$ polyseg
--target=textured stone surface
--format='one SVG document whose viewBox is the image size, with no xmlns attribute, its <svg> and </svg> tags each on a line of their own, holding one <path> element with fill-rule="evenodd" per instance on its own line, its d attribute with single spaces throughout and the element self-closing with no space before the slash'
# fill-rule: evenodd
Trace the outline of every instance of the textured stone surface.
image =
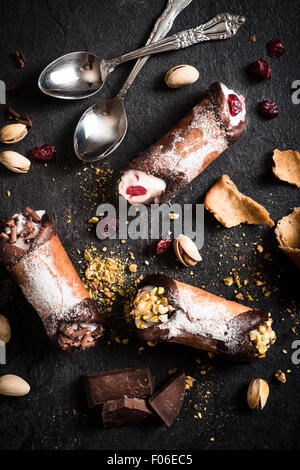
<svg viewBox="0 0 300 470">
<path fill-rule="evenodd" d="M 96 348 L 70 358 L 50 343 L 37 316 L 4 270 L 0 270 L 0 309 L 11 321 L 12 339 L 8 346 L 8 364 L 0 367 L 0 373 L 17 373 L 30 383 L 32 391 L 27 397 L 17 399 L 0 397 L 0 448 L 5 449 L 175 449 L 299 448 L 299 371 L 291 362 L 291 343 L 297 336 L 290 332 L 295 323 L 286 309 L 299 304 L 299 275 L 295 266 L 276 248 L 273 230 L 265 226 L 218 229 L 216 219 L 206 213 L 205 242 L 202 252 L 203 261 L 194 268 L 194 278 L 189 275 L 190 270 L 174 270 L 174 256 L 167 254 L 152 260 L 149 267 L 140 268 L 144 273 L 160 269 L 186 282 L 202 285 L 215 293 L 234 299 L 234 290 L 223 285 L 222 280 L 235 266 L 243 279 L 250 278 L 248 268 L 268 274 L 270 285 L 279 287 L 266 299 L 256 287 L 248 290 L 256 301 L 248 303 L 272 312 L 278 339 L 267 358 L 253 366 L 227 364 L 221 360 L 214 361 L 214 368 L 206 375 L 200 374 L 196 359 L 206 360 L 206 354 L 174 345 L 146 349 L 139 355 L 133 338 L 127 346 L 114 344 L 108 348 L 105 340 L 99 341 Z M 197 102 L 211 83 L 219 79 L 246 96 L 249 121 L 245 136 L 177 197 L 176 202 L 202 203 L 206 190 L 226 171 L 242 191 L 266 206 L 275 221 L 289 213 L 291 207 L 299 205 L 299 190 L 276 180 L 271 170 L 273 149 L 300 149 L 299 119 L 300 107 L 291 103 L 291 82 L 299 78 L 299 1 L 264 0 L 203 2 L 196 0 L 177 18 L 173 31 L 179 31 L 197 25 L 223 11 L 245 14 L 247 21 L 233 40 L 199 45 L 180 51 L 160 55 L 149 60 L 126 98 L 129 126 L 126 138 L 110 159 L 111 168 L 119 169 L 138 151 L 143 150 L 166 131 Z M 24 90 L 17 96 L 9 98 L 9 103 L 19 111 L 29 113 L 35 125 L 28 136 L 12 149 L 27 154 L 33 147 L 48 143 L 57 147 L 57 158 L 46 167 L 34 161 L 28 175 L 15 175 L 0 167 L 0 216 L 8 216 L 28 204 L 37 209 L 44 208 L 53 217 L 62 240 L 74 263 L 79 260 L 76 249 L 82 249 L 92 241 L 101 248 L 93 232 L 87 232 L 88 212 L 76 173 L 83 166 L 74 156 L 72 146 L 73 129 L 81 113 L 96 100 L 115 96 L 132 65 L 125 64 L 113 73 L 100 93 L 88 100 L 73 102 L 55 100 L 41 94 L 37 86 L 38 74 L 49 62 L 62 54 L 77 50 L 87 50 L 109 58 L 131 50 L 145 43 L 154 21 L 165 6 L 164 0 L 88 0 L 57 0 L 25 2 L 2 0 L 0 4 L 1 30 L 0 77 L 8 86 L 22 81 Z M 188 393 L 178 422 L 167 431 L 162 427 L 138 427 L 104 430 L 99 427 L 99 421 L 87 416 L 80 375 L 101 370 L 135 366 L 148 362 L 159 381 L 166 378 L 168 370 L 175 367 L 196 378 L 194 388 Z M 163 78 L 168 68 L 187 62 L 200 70 L 198 83 L 184 89 L 170 90 L 164 85 Z M 246 406 L 246 386 L 255 377 L 262 377 L 271 383 L 270 399 L 262 413 L 252 413 Z M 268 59 L 274 75 L 270 81 L 259 82 L 249 77 L 246 70 L 250 63 L 260 57 Z M 271 121 L 259 117 L 256 106 L 263 99 L 276 99 L 280 109 L 279 117 Z M 266 43 L 278 36 L 286 46 L 286 52 L 281 59 L 267 58 Z M 18 70 L 9 54 L 20 48 L 29 62 L 26 68 Z M 130 245 L 141 261 L 148 256 L 148 243 L 138 241 Z M 285 385 L 275 382 L 272 378 L 278 368 L 292 370 Z M 253 245 L 258 241 L 272 257 L 272 263 L 254 254 Z M 194 419 L 193 404 L 198 404 L 204 419 Z M 1 105 L 0 124 L 4 124 L 5 106 Z M 211 392 L 207 403 L 203 397 L 207 391 Z M 252 34 L 258 37 L 254 44 L 249 39 Z M 71 224 L 66 224 L 67 214 L 72 216 Z M 10 199 L 4 194 L 11 190 Z"/>
</svg>

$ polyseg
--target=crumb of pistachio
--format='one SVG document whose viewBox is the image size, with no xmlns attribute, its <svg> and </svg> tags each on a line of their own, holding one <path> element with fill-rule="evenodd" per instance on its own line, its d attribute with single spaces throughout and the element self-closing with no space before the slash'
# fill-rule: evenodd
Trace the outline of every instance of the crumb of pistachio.
<svg viewBox="0 0 300 470">
<path fill-rule="evenodd" d="M 99 218 L 97 217 L 93 217 L 89 219 L 88 223 L 94 223 L 92 224 L 97 223 L 99 222 Z"/>
<path fill-rule="evenodd" d="M 284 383 L 286 383 L 286 377 L 285 373 L 280 370 L 278 370 L 275 374 L 276 379 L 281 382 Z"/>
<path fill-rule="evenodd" d="M 242 293 L 238 293 L 237 295 L 236 293 L 236 298 L 239 300 L 244 300 L 244 297 Z"/>
<path fill-rule="evenodd" d="M 136 273 L 137 271 L 137 265 L 135 264 L 130 264 L 129 267 L 129 271 L 133 273 Z"/>
<path fill-rule="evenodd" d="M 231 286 L 233 283 L 234 282 L 232 277 L 227 277 L 229 278 L 224 278 L 223 281 L 226 286 Z"/>
</svg>

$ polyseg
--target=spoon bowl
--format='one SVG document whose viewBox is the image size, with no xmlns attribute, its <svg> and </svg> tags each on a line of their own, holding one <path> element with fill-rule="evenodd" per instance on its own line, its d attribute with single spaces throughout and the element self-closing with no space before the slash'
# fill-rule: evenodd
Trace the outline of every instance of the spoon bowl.
<svg viewBox="0 0 300 470">
<path fill-rule="evenodd" d="M 102 78 L 101 68 L 101 60 L 93 54 L 86 52 L 79 51 L 64 55 L 55 60 L 46 67 L 42 72 L 38 81 L 38 85 L 42 92 L 53 97 L 67 99 L 83 99 L 91 96 L 98 92 L 103 85 L 105 79 Z"/>
<path fill-rule="evenodd" d="M 117 96 L 113 99 L 97 103 L 89 108 L 82 116 L 77 125 L 74 135 L 74 149 L 78 158 L 86 162 L 92 162 L 100 160 L 108 155 L 116 149 L 122 141 L 127 131 L 127 118 L 122 98 Z"/>
</svg>

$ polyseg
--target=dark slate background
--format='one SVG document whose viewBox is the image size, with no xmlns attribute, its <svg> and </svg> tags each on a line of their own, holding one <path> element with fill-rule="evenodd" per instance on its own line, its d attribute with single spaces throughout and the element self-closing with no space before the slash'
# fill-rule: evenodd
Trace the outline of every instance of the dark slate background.
<svg viewBox="0 0 300 470">
<path fill-rule="evenodd" d="M 272 314 L 279 339 L 265 359 L 252 366 L 227 364 L 220 359 L 212 361 L 213 369 L 203 376 L 195 360 L 199 358 L 205 363 L 207 355 L 198 351 L 172 345 L 146 349 L 142 354 L 137 353 L 138 345 L 133 338 L 127 346 L 114 344 L 108 348 L 105 340 L 99 341 L 96 348 L 69 358 L 50 343 L 36 314 L 24 299 L 19 289 L 4 271 L 0 271 L 0 311 L 10 319 L 13 337 L 7 347 L 8 363 L 0 368 L 0 374 L 13 373 L 21 376 L 31 384 L 32 392 L 25 398 L 0 397 L 0 448 L 5 449 L 290 449 L 299 448 L 299 368 L 291 363 L 292 343 L 298 336 L 291 332 L 298 319 L 291 316 L 299 313 L 299 275 L 293 264 L 277 249 L 273 230 L 266 226 L 237 227 L 230 230 L 218 228 L 215 218 L 205 214 L 205 242 L 202 252 L 203 261 L 194 268 L 194 278 L 183 268 L 176 272 L 174 255 L 165 255 L 159 259 L 149 257 L 148 242 L 128 244 L 139 257 L 140 273 L 162 270 L 184 281 L 202 285 L 218 294 L 234 299 L 234 287 L 225 287 L 221 280 L 235 267 L 243 279 L 251 279 L 251 272 L 261 271 L 272 294 L 266 299 L 255 286 L 248 290 L 256 300 L 245 304 L 259 306 Z M 125 100 L 130 128 L 121 146 L 109 159 L 109 166 L 118 170 L 137 152 L 144 149 L 167 130 L 197 102 L 210 84 L 218 79 L 246 96 L 249 123 L 244 136 L 177 197 L 176 202 L 201 203 L 208 188 L 225 172 L 233 178 L 240 190 L 264 204 L 275 221 L 289 213 L 291 208 L 299 204 L 299 189 L 275 180 L 271 171 L 273 149 L 300 149 L 299 117 L 300 107 L 291 103 L 291 82 L 299 78 L 299 20 L 300 6 L 298 0 L 232 1 L 207 2 L 196 0 L 176 19 L 173 31 L 180 31 L 197 25 L 223 11 L 246 15 L 247 21 L 233 40 L 200 45 L 154 57 L 147 63 Z M 145 43 L 155 20 L 165 7 L 165 0 L 63 0 L 2 0 L 0 4 L 0 78 L 9 86 L 21 82 L 23 90 L 15 97 L 9 97 L 7 102 L 21 112 L 29 113 L 35 125 L 26 138 L 11 148 L 27 155 L 33 147 L 47 143 L 57 146 L 57 158 L 46 167 L 34 161 L 28 175 L 16 175 L 0 167 L 1 216 L 6 217 L 28 205 L 37 209 L 44 208 L 54 219 L 63 243 L 75 263 L 80 259 L 75 250 L 83 249 L 93 241 L 99 249 L 102 245 L 88 229 L 87 221 L 93 212 L 80 189 L 80 178 L 76 174 L 83 166 L 73 155 L 72 138 L 75 125 L 82 112 L 95 101 L 115 96 L 132 67 L 127 63 L 114 72 L 98 95 L 81 102 L 66 102 L 42 95 L 37 86 L 38 75 L 46 65 L 60 55 L 77 50 L 87 50 L 107 58 L 135 49 Z M 80 377 L 83 373 L 138 365 L 148 363 L 160 383 L 167 378 L 169 369 L 179 367 L 197 379 L 192 391 L 188 393 L 178 422 L 168 429 L 162 426 L 148 428 L 138 427 L 102 430 L 99 419 L 87 415 Z M 266 42 L 278 36 L 287 47 L 282 59 L 269 59 L 274 77 L 268 82 L 256 82 L 247 73 L 248 64 L 260 57 L 267 59 Z M 171 67 L 183 63 L 191 64 L 199 68 L 200 78 L 195 85 L 178 90 L 167 89 L 163 81 L 164 74 Z M 270 382 L 270 398 L 263 412 L 251 412 L 246 406 L 246 391 L 249 380 L 260 376 Z M 271 121 L 264 120 L 257 114 L 257 103 L 263 99 L 276 99 L 280 109 L 279 117 Z M 9 54 L 21 48 L 29 63 L 25 69 L 18 69 Z M 278 368 L 292 370 L 285 385 L 276 382 L 272 376 Z M 115 312 L 110 320 L 121 336 L 125 337 L 123 316 Z M 271 263 L 255 253 L 254 242 L 262 244 L 272 256 Z M 204 419 L 194 419 L 194 405 L 198 404 Z M 7 123 L 4 113 L 7 106 L 1 105 L 0 125 Z M 146 268 L 142 263 L 145 258 L 150 259 L 150 266 Z M 249 39 L 252 34 L 258 37 L 254 44 Z M 208 399 L 203 398 L 207 391 L 211 392 Z M 11 190 L 10 199 L 4 193 Z M 65 223 L 70 214 L 71 224 Z"/>
</svg>

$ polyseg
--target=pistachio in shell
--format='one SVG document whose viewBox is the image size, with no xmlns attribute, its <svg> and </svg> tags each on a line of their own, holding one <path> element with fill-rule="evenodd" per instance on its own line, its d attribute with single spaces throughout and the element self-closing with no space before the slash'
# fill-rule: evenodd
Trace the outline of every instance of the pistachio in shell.
<svg viewBox="0 0 300 470">
<path fill-rule="evenodd" d="M 0 377 L 0 395 L 13 396 L 20 397 L 26 395 L 30 392 L 30 386 L 25 380 L 18 376 L 10 374 L 8 374 Z"/>
<path fill-rule="evenodd" d="M 261 379 L 253 379 L 249 385 L 247 395 L 247 401 L 250 408 L 253 409 L 262 410 L 266 404 L 269 394 L 269 385 L 265 380 Z"/>
<path fill-rule="evenodd" d="M 195 67 L 186 64 L 182 64 L 172 68 L 166 73 L 165 78 L 165 82 L 168 87 L 173 88 L 179 88 L 193 83 L 197 81 L 199 77 L 199 72 Z"/>
<path fill-rule="evenodd" d="M 194 242 L 190 238 L 183 234 L 180 234 L 174 241 L 173 245 L 175 253 L 179 261 L 185 266 L 192 266 L 196 265 L 198 261 L 201 261 L 201 256 Z"/>
<path fill-rule="evenodd" d="M 18 123 L 14 123 L 16 124 L 10 124 L 5 126 L 0 129 L 0 140 L 2 143 L 9 144 L 13 144 L 18 142 L 22 140 L 27 134 L 28 133 L 27 128 L 24 124 Z"/>
<path fill-rule="evenodd" d="M 11 337 L 11 330 L 10 325 L 6 317 L 0 314 L 0 340 L 4 343 L 6 344 L 10 339 Z"/>
</svg>

